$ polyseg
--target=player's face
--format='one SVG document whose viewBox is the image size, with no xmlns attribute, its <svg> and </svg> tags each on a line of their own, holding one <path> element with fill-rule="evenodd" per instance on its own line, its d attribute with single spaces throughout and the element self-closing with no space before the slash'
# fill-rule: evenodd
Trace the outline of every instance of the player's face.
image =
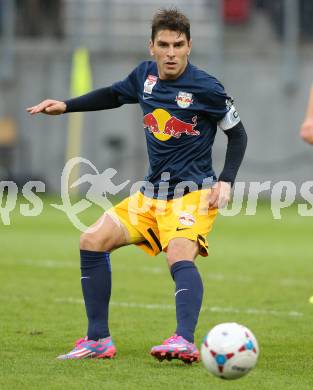
<svg viewBox="0 0 313 390">
<path fill-rule="evenodd" d="M 160 79 L 177 79 L 184 71 L 188 62 L 188 56 L 191 50 L 191 40 L 188 42 L 186 35 L 177 31 L 167 30 L 159 30 L 156 35 L 154 41 L 150 41 L 150 54 L 155 58 L 157 65 Z"/>
</svg>

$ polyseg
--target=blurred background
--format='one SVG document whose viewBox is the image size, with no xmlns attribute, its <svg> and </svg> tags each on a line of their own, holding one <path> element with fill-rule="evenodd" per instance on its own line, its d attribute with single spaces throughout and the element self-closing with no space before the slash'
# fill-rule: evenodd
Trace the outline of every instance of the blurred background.
<svg viewBox="0 0 313 390">
<path fill-rule="evenodd" d="M 192 62 L 220 79 L 229 94 L 234 97 L 237 108 L 249 134 L 249 143 L 246 158 L 237 180 L 291 180 L 297 183 L 312 179 L 313 149 L 299 139 L 298 132 L 305 113 L 309 89 L 313 81 L 313 0 L 195 0 L 191 1 L 113 0 L 0 0 L 0 180 L 14 180 L 20 184 L 31 179 L 42 179 L 50 192 L 59 192 L 61 174 L 67 157 L 69 116 L 52 117 L 44 116 L 30 117 L 24 109 L 46 98 L 63 100 L 70 97 L 73 51 L 79 47 L 86 47 L 89 53 L 93 88 L 106 86 L 125 77 L 142 60 L 149 59 L 148 48 L 152 15 L 161 7 L 176 6 L 190 18 L 193 43 Z M 120 179 L 140 180 L 145 175 L 147 167 L 146 147 L 140 108 L 135 105 L 112 110 L 84 114 L 80 155 L 90 160 L 100 172 L 109 167 L 116 168 Z M 221 168 L 225 157 L 226 137 L 219 131 L 214 152 L 215 169 L 218 173 Z"/>
</svg>

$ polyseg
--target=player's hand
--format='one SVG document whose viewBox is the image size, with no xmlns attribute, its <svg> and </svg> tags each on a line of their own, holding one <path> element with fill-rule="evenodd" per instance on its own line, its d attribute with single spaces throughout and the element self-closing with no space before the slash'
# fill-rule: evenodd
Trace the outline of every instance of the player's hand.
<svg viewBox="0 0 313 390">
<path fill-rule="evenodd" d="M 310 144 L 313 144 L 313 117 L 311 120 L 311 118 L 304 121 L 301 127 L 300 134 L 300 135 L 302 139 Z"/>
<path fill-rule="evenodd" d="M 48 99 L 43 101 L 37 105 L 32 107 L 27 108 L 26 111 L 32 115 L 38 114 L 39 113 L 43 113 L 49 115 L 59 115 L 65 112 L 66 110 L 66 105 L 65 103 L 61 101 L 53 100 Z"/>
<path fill-rule="evenodd" d="M 226 207 L 230 199 L 231 193 L 231 186 L 228 182 L 219 181 L 212 187 L 212 191 L 209 196 L 209 209 L 222 208 Z"/>
</svg>

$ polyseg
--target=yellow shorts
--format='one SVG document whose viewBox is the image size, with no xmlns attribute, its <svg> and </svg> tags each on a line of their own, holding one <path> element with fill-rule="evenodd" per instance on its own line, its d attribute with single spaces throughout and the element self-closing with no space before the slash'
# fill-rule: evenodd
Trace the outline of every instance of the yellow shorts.
<svg viewBox="0 0 313 390">
<path fill-rule="evenodd" d="M 172 239 L 180 237 L 189 239 L 198 242 L 199 246 L 199 254 L 203 256 L 208 256 L 208 245 L 206 237 L 211 230 L 218 211 L 217 209 L 209 210 L 207 198 L 211 190 L 207 189 L 188 193 L 181 198 L 169 200 L 162 200 L 145 197 L 140 191 L 122 201 L 107 212 L 109 214 L 115 214 L 128 231 L 129 235 L 129 243 L 134 244 L 141 248 L 151 256 L 155 256 L 162 251 L 166 252 L 168 244 Z"/>
</svg>

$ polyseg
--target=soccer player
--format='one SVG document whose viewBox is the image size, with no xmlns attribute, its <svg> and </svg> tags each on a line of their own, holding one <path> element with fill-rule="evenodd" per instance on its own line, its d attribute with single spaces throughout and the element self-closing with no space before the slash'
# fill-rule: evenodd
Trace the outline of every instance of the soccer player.
<svg viewBox="0 0 313 390">
<path fill-rule="evenodd" d="M 110 252 L 119 247 L 130 244 L 136 244 L 152 256 L 165 251 L 170 272 L 175 284 L 175 297 L 177 326 L 174 334 L 159 345 L 152 347 L 151 354 L 159 360 L 176 358 L 188 363 L 199 360 L 199 352 L 194 342 L 194 334 L 202 302 L 203 288 L 201 277 L 195 264 L 196 255 L 208 256 L 207 235 L 211 229 L 219 207 L 225 205 L 229 201 L 231 189 L 246 150 L 247 135 L 232 101 L 218 80 L 190 63 L 188 59 L 192 47 L 189 19 L 176 9 L 163 9 L 154 16 L 149 49 L 154 61 L 144 61 L 123 80 L 76 98 L 64 101 L 46 100 L 26 110 L 31 114 L 45 113 L 51 115 L 81 111 L 90 111 L 116 108 L 124 104 L 140 104 L 143 114 L 143 125 L 146 138 L 150 166 L 145 184 L 140 190 L 106 212 L 93 227 L 82 234 L 80 239 L 81 281 L 88 322 L 87 336 L 77 341 L 74 349 L 58 359 L 111 358 L 117 353 L 110 334 L 108 320 L 111 283 Z M 223 130 L 228 139 L 224 168 L 217 179 L 213 170 L 211 152 L 218 125 Z"/>
<path fill-rule="evenodd" d="M 300 135 L 303 140 L 310 144 L 313 144 L 313 85 L 312 85 L 309 98 L 306 115 L 305 119 L 301 127 L 300 131 Z"/>
</svg>

